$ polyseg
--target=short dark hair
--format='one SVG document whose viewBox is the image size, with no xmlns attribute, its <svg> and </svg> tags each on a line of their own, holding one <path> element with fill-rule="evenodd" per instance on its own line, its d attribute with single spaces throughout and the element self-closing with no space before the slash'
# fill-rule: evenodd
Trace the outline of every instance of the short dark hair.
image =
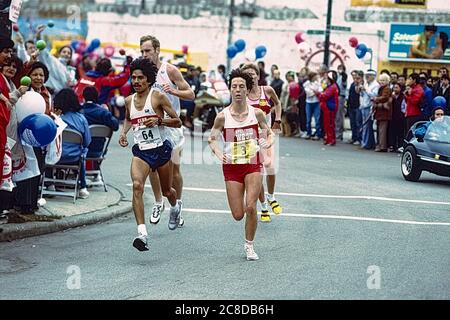
<svg viewBox="0 0 450 320">
<path fill-rule="evenodd" d="M 93 86 L 87 86 L 83 91 L 83 96 L 85 101 L 91 101 L 95 103 L 97 103 L 98 99 L 98 90 Z"/>
<path fill-rule="evenodd" d="M 434 25 L 426 25 L 425 27 L 425 31 L 430 31 L 435 32 L 437 31 L 437 27 Z"/>
<path fill-rule="evenodd" d="M 33 63 L 28 73 L 29 76 L 35 69 L 39 69 L 40 68 L 43 70 L 44 74 L 44 82 L 48 82 L 47 81 L 49 77 L 49 71 L 45 64 L 42 64 L 44 63 L 38 61 L 38 62 Z"/>
<path fill-rule="evenodd" d="M 112 65 L 110 59 L 106 58 L 101 58 L 97 63 L 95 69 L 95 71 L 99 72 L 103 75 L 105 76 L 109 74 L 112 70 Z"/>
<path fill-rule="evenodd" d="M 25 49 L 27 49 L 27 44 L 30 44 L 35 45 L 35 42 L 32 40 L 27 40 L 25 43 Z"/>
<path fill-rule="evenodd" d="M 385 69 L 384 69 L 380 71 L 380 75 L 384 73 L 390 76 L 391 74 L 389 70 Z"/>
<path fill-rule="evenodd" d="M 449 75 L 445 74 L 441 77 L 441 81 L 442 80 L 446 79 L 444 80 L 450 80 L 450 79 Z"/>
<path fill-rule="evenodd" d="M 221 65 L 218 65 L 217 69 L 223 71 L 221 72 L 225 72 L 226 69 L 224 65 L 223 64 L 219 64 Z"/>
<path fill-rule="evenodd" d="M 64 114 L 68 112 L 78 112 L 82 108 L 81 107 L 79 103 L 78 98 L 74 90 L 70 88 L 64 88 L 57 93 L 54 98 L 54 104 L 55 108 L 62 110 L 63 115 Z"/>
<path fill-rule="evenodd" d="M 231 84 L 233 79 L 236 78 L 241 78 L 245 80 L 247 89 L 249 91 L 252 89 L 253 85 L 253 81 L 252 77 L 244 72 L 242 71 L 245 71 L 241 68 L 237 68 L 237 69 L 232 70 L 229 76 L 229 89 L 231 89 Z"/>
<path fill-rule="evenodd" d="M 23 69 L 23 63 L 22 61 L 17 55 L 13 54 L 12 56 L 11 54 L 11 59 L 9 59 L 9 62 L 4 66 L 10 66 L 13 64 L 15 64 L 16 68 L 16 75 L 21 74 L 21 73 Z"/>
<path fill-rule="evenodd" d="M 140 57 L 134 60 L 133 60 L 130 66 L 130 72 L 132 73 L 136 70 L 141 70 L 142 72 L 146 77 L 148 82 L 152 85 L 155 83 L 158 70 L 155 64 L 149 60 L 143 57 Z"/>
<path fill-rule="evenodd" d="M 399 74 L 398 73 L 394 71 L 395 72 L 391 72 L 391 77 L 393 75 L 397 75 L 398 78 Z"/>
<path fill-rule="evenodd" d="M 410 78 L 413 80 L 417 83 L 419 83 L 419 75 L 416 73 L 412 73 L 407 77 Z"/>
</svg>

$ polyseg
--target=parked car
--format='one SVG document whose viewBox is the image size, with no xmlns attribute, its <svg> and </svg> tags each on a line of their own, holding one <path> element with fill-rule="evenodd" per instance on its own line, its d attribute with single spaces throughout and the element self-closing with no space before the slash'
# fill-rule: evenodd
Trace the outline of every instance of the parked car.
<svg viewBox="0 0 450 320">
<path fill-rule="evenodd" d="M 430 122 L 419 122 L 412 126 L 407 135 L 401 161 L 401 170 L 404 178 L 409 181 L 418 181 L 421 175 L 422 171 L 427 171 L 437 175 L 450 177 L 450 116 L 445 116 Z M 418 136 L 416 129 L 421 128 L 426 128 L 426 134 Z"/>
</svg>

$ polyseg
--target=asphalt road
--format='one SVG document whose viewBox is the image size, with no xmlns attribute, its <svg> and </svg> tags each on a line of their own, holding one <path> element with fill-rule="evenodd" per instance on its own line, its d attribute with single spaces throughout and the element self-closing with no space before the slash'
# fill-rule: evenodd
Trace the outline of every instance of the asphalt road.
<svg viewBox="0 0 450 320">
<path fill-rule="evenodd" d="M 185 226 L 174 231 L 168 230 L 168 211 L 156 227 L 148 223 L 150 251 L 140 253 L 130 245 L 137 231 L 132 213 L 105 223 L 73 229 L 62 232 L 0 244 L 0 299 L 242 299 L 450 299 L 450 274 L 447 269 L 450 262 L 450 222 L 449 179 L 425 173 L 418 183 L 406 182 L 401 175 L 399 154 L 364 151 L 352 145 L 340 144 L 334 147 L 324 147 L 321 143 L 293 138 L 282 138 L 280 145 L 280 169 L 277 182 L 278 199 L 284 210 L 282 215 L 273 216 L 270 224 L 259 223 L 255 245 L 260 261 L 247 262 L 243 250 L 244 222 L 234 222 L 228 210 L 221 167 L 211 163 L 211 155 L 204 141 L 188 138 L 183 166 Z M 129 168 L 132 150 L 119 148 L 116 133 L 104 166 L 107 182 L 122 188 L 129 202 L 131 193 Z M 146 188 L 147 219 L 152 205 L 151 189 Z"/>
</svg>

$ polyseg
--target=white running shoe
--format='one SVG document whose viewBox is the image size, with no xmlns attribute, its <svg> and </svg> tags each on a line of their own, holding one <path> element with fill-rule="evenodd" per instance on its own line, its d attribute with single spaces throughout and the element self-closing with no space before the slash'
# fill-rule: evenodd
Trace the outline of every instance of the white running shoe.
<svg viewBox="0 0 450 320">
<path fill-rule="evenodd" d="M 162 204 L 163 205 L 160 205 L 156 203 L 154 204 L 152 209 L 152 213 L 150 217 L 150 223 L 153 224 L 157 224 L 160 220 L 162 211 L 163 213 L 165 209 L 164 201 Z"/>
<path fill-rule="evenodd" d="M 147 236 L 144 235 L 139 233 L 138 237 L 135 238 L 133 242 L 133 245 L 137 250 L 142 251 L 147 251 L 149 250 L 147 240 Z"/>
<path fill-rule="evenodd" d="M 169 230 L 175 230 L 178 226 L 180 222 L 180 218 L 181 208 L 179 203 L 178 202 L 175 208 L 175 209 L 170 208 L 170 215 L 168 225 Z"/>
<path fill-rule="evenodd" d="M 244 248 L 246 253 L 246 257 L 248 261 L 252 261 L 260 259 L 254 250 L 254 249 L 253 245 L 252 245 L 245 243 Z"/>
<path fill-rule="evenodd" d="M 180 207 L 180 220 L 178 225 L 179 229 L 181 226 L 182 228 L 184 224 L 184 220 L 182 216 L 182 208 L 183 204 L 182 200 L 177 200 L 178 204 Z"/>
</svg>

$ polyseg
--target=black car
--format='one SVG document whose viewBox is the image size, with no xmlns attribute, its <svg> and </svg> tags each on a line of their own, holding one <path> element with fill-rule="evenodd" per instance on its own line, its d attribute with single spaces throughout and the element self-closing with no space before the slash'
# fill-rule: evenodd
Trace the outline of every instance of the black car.
<svg viewBox="0 0 450 320">
<path fill-rule="evenodd" d="M 401 170 L 404 178 L 409 181 L 418 181 L 421 175 L 422 171 L 427 171 L 442 176 L 450 177 L 450 116 L 445 116 L 430 122 L 419 122 L 412 126 L 407 135 L 401 161 Z"/>
</svg>

